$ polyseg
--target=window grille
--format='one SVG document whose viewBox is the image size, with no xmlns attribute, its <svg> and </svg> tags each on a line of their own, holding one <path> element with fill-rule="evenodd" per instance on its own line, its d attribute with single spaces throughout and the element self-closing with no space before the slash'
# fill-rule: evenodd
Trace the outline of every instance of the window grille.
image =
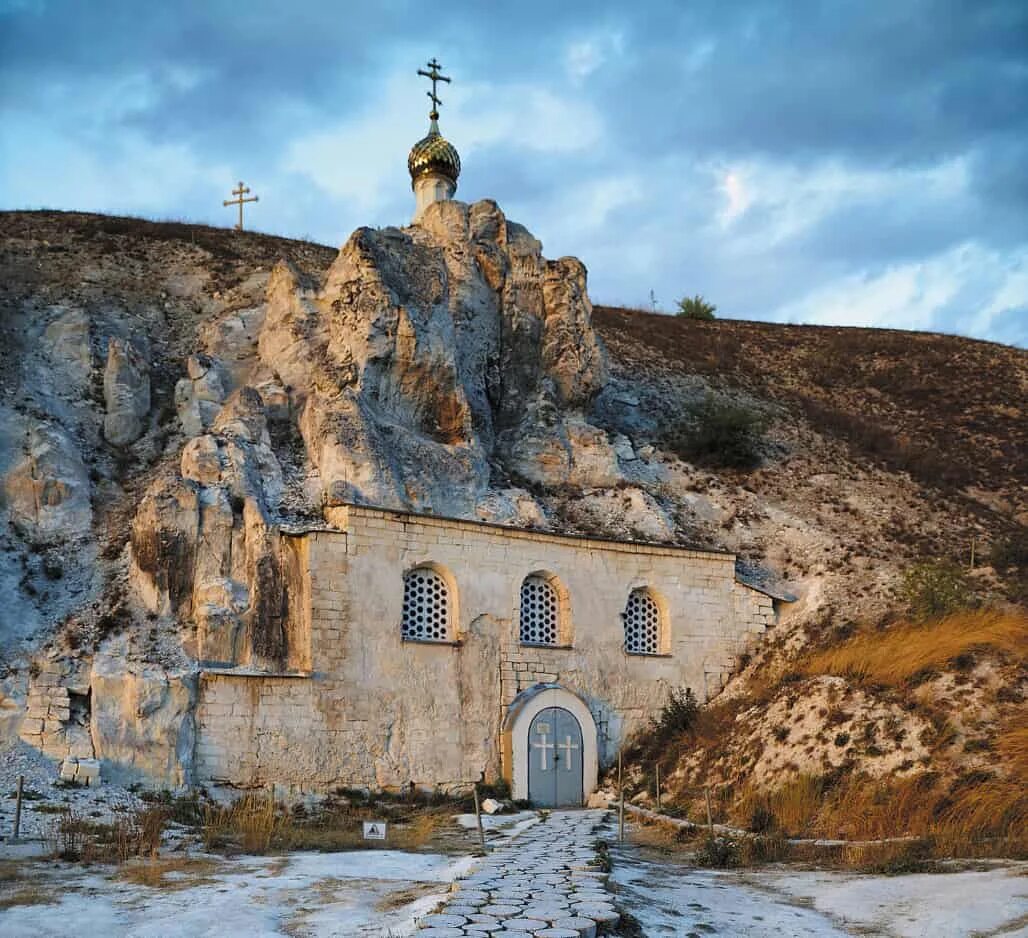
<svg viewBox="0 0 1028 938">
<path fill-rule="evenodd" d="M 523 582 L 521 588 L 520 617 L 520 641 L 524 643 L 547 645 L 556 645 L 559 640 L 559 599 L 555 587 L 541 576 L 529 576 Z"/>
<path fill-rule="evenodd" d="M 659 607 L 650 593 L 643 589 L 637 589 L 630 594 L 623 615 L 625 638 L 625 650 L 630 653 L 639 654 L 657 654 L 660 650 L 661 617 Z"/>
<path fill-rule="evenodd" d="M 450 639 L 450 600 L 448 587 L 442 576 L 433 570 L 426 568 L 417 568 L 407 573 L 404 580 L 404 595 L 402 625 L 402 637 L 409 640 L 445 641 Z"/>
</svg>

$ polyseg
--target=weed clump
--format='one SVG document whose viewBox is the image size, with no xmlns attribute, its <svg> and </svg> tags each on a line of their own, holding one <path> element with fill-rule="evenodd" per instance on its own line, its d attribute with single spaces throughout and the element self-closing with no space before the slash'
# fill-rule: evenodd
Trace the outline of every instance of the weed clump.
<svg viewBox="0 0 1028 938">
<path fill-rule="evenodd" d="M 735 840 L 723 836 L 711 835 L 704 839 L 694 856 L 694 860 L 698 866 L 719 869 L 726 869 L 738 867 L 741 861 L 739 846 Z"/>
<path fill-rule="evenodd" d="M 68 861 L 124 863 L 132 857 L 157 856 L 168 820 L 167 812 L 160 806 L 148 806 L 139 810 L 118 816 L 110 823 L 94 822 L 75 810 L 70 810 L 56 817 L 47 835 L 47 842 L 52 856 Z"/>
<path fill-rule="evenodd" d="M 952 614 L 960 610 L 975 606 L 974 589 L 963 569 L 949 560 L 936 560 L 915 564 L 904 571 L 900 588 L 900 596 L 907 603 L 914 618 L 922 621 Z"/>
<path fill-rule="evenodd" d="M 690 687 L 671 690 L 659 717 L 652 722 L 648 732 L 640 734 L 629 748 L 626 755 L 629 760 L 636 759 L 645 762 L 672 756 L 676 753 L 676 742 L 682 737 L 694 731 L 701 713 L 701 707 Z"/>
</svg>

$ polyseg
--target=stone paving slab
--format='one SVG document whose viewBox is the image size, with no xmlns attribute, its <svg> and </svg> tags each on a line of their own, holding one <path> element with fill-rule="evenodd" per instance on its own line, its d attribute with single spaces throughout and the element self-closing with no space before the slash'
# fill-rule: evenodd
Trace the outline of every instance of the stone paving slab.
<svg viewBox="0 0 1028 938">
<path fill-rule="evenodd" d="M 605 816 L 605 811 L 554 811 L 539 823 L 528 828 L 484 858 L 466 878 L 457 882 L 442 908 L 420 920 L 416 938 L 486 938 L 592 938 L 614 927 L 621 920 L 594 845 Z"/>
</svg>

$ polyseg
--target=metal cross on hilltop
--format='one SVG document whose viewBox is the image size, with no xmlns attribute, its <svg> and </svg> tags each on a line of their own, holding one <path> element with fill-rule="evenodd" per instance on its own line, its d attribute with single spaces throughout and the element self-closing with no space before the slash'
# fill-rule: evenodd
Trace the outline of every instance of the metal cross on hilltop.
<svg viewBox="0 0 1028 938">
<path fill-rule="evenodd" d="M 437 82 L 442 81 L 450 84 L 451 78 L 441 75 L 439 71 L 442 66 L 434 58 L 427 63 L 430 72 L 419 68 L 417 74 L 428 78 L 432 81 L 432 90 L 425 93 L 430 97 L 433 106 L 430 115 L 430 119 L 435 120 L 439 120 L 438 108 L 441 104 L 441 100 L 437 96 L 436 92 L 437 86 Z"/>
<path fill-rule="evenodd" d="M 244 186 L 243 182 L 239 181 L 237 189 L 232 190 L 232 194 L 237 197 L 236 199 L 223 201 L 223 206 L 238 205 L 239 209 L 239 220 L 234 230 L 243 231 L 243 204 L 249 202 L 255 202 L 259 201 L 259 197 L 255 195 L 248 199 L 243 197 L 251 191 L 249 187 Z"/>
</svg>

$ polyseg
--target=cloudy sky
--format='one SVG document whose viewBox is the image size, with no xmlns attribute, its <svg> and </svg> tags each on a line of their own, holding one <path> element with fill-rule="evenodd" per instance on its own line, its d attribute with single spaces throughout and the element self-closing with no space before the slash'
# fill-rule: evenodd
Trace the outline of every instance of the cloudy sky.
<svg viewBox="0 0 1028 938">
<path fill-rule="evenodd" d="M 492 198 L 543 240 L 547 255 L 577 254 L 588 264 L 593 301 L 648 306 L 670 309 L 681 295 L 701 293 L 729 317 L 938 330 L 1028 346 L 1028 4 L 1021 0 L 872 0 L 865 2 L 679 0 L 675 2 L 378 2 L 231 0 L 0 0 L 0 207 L 80 209 L 231 225 L 234 218 L 220 203 L 240 177 L 261 196 L 249 217 L 259 230 L 340 244 L 356 226 L 406 223 L 413 205 L 405 164 L 408 148 L 426 130 L 428 101 L 416 68 L 435 54 L 454 83 L 443 90 L 442 129 L 463 156 L 459 199 Z"/>
</svg>

